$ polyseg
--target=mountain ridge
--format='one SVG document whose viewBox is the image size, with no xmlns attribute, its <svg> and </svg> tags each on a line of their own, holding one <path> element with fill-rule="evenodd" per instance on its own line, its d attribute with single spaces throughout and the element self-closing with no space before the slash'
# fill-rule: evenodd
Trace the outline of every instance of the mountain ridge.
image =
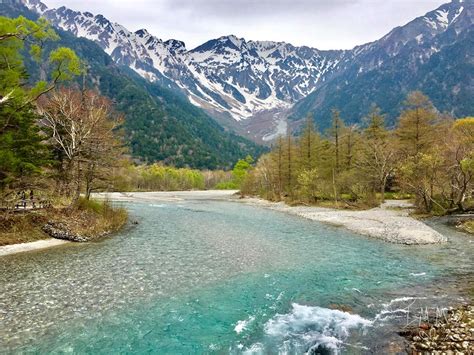
<svg viewBox="0 0 474 355">
<path fill-rule="evenodd" d="M 57 9 L 49 9 L 39 0 L 25 0 L 28 6 L 44 16 L 55 25 L 78 36 L 83 36 L 97 42 L 116 62 L 130 67 L 147 80 L 159 83 L 169 88 L 184 93 L 192 104 L 205 110 L 220 122 L 254 138 L 265 140 L 275 130 L 283 130 L 287 118 L 298 121 L 308 114 L 312 115 L 321 127 L 327 126 L 330 108 L 339 107 L 347 115 L 350 109 L 360 118 L 364 113 L 362 106 L 369 106 L 373 102 L 379 103 L 391 116 L 395 115 L 407 91 L 424 88 L 422 84 L 411 83 L 400 79 L 408 75 L 413 76 L 447 44 L 437 38 L 447 32 L 454 31 L 457 35 L 472 28 L 473 18 L 473 0 L 455 0 L 394 29 L 378 40 L 346 50 L 320 50 L 306 46 L 295 46 L 284 42 L 247 40 L 233 35 L 222 36 L 208 41 L 188 51 L 183 41 L 172 39 L 164 41 L 152 35 L 145 29 L 132 32 L 119 24 L 110 22 L 105 16 L 71 10 L 63 6 Z M 384 77 L 388 80 L 387 67 L 392 69 L 394 87 L 397 93 L 392 100 L 380 100 L 374 90 L 374 84 Z M 437 101 L 440 110 L 462 115 L 469 112 L 472 104 L 459 108 L 442 101 Z M 350 85 L 371 93 L 367 99 L 361 97 L 361 93 L 348 89 Z M 460 91 L 474 92 L 471 83 L 465 83 Z M 333 99 L 341 90 L 346 94 L 345 98 Z M 351 97 L 359 97 L 360 107 L 356 107 Z M 401 63 L 400 70 L 391 67 L 395 61 Z M 444 63 L 445 70 L 452 71 L 450 63 Z M 349 121 L 358 121 L 351 112 Z M 406 67 L 404 61 L 410 62 L 412 67 Z M 366 78 L 374 76 L 372 83 Z M 428 80 L 426 75 L 420 81 Z"/>
</svg>

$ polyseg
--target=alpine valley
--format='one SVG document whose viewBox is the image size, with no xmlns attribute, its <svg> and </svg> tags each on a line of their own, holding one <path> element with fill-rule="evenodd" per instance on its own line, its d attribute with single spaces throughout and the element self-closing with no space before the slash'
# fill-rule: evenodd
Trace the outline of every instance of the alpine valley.
<svg viewBox="0 0 474 355">
<path fill-rule="evenodd" d="M 186 108 L 185 101 L 200 109 L 192 111 L 199 115 L 212 117 L 223 127 L 260 143 L 270 141 L 287 131 L 288 121 L 295 129 L 309 114 L 314 118 L 319 129 L 323 130 L 329 127 L 331 109 L 338 108 L 346 123 L 359 123 L 372 103 L 376 103 L 387 116 L 389 124 L 397 117 L 406 94 L 413 90 L 420 90 L 430 97 L 440 112 L 447 112 L 456 117 L 466 116 L 474 111 L 474 0 L 454 0 L 401 27 L 396 28 L 379 40 L 347 50 L 321 50 L 304 46 L 297 47 L 285 42 L 253 41 L 230 35 L 210 40 L 194 49 L 187 49 L 183 41 L 172 39 L 164 41 L 143 29 L 133 32 L 99 14 L 75 11 L 64 7 L 50 9 L 38 0 L 25 0 L 24 4 L 32 11 L 46 18 L 56 27 L 80 38 L 85 38 L 97 43 L 118 66 L 129 68 L 146 80 L 137 85 L 149 91 L 150 84 L 157 90 L 165 90 L 172 96 L 181 96 L 179 105 Z M 158 158 L 144 154 L 147 159 Z"/>
</svg>

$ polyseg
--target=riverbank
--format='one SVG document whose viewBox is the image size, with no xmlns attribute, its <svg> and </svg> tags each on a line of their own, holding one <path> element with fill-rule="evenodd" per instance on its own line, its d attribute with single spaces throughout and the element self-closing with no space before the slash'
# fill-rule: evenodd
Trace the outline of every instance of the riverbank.
<svg viewBox="0 0 474 355">
<path fill-rule="evenodd" d="M 362 211 L 346 210 L 339 210 L 321 207 L 311 206 L 289 206 L 282 202 L 272 202 L 257 198 L 246 198 L 241 200 L 243 202 L 291 214 L 315 221 L 321 222 L 343 227 L 355 233 L 383 240 L 387 242 L 399 244 L 414 245 L 434 244 L 447 242 L 447 238 L 424 223 L 409 216 L 411 205 L 406 201 L 401 201 L 389 200 L 380 207 Z"/>
<path fill-rule="evenodd" d="M 7 211 L 0 216 L 0 247 L 11 246 L 11 248 L 2 248 L 3 252 L 6 253 L 42 248 L 61 244 L 53 242 L 54 239 L 81 242 L 92 240 L 119 230 L 124 226 L 128 218 L 127 211 L 120 207 L 115 207 L 107 201 L 91 201 L 81 200 L 76 208 L 72 209 L 64 208 L 52 208 L 21 211 Z M 42 241 L 42 243 L 32 243 Z"/>
<path fill-rule="evenodd" d="M 94 199 L 127 202 L 154 202 L 158 201 L 167 202 L 177 202 L 187 200 L 223 200 L 236 199 L 237 197 L 238 190 L 197 190 L 195 191 L 174 191 L 142 192 L 118 192 L 96 193 L 92 194 Z"/>
<path fill-rule="evenodd" d="M 33 242 L 23 243 L 10 245 L 0 246 L 0 257 L 3 256 L 15 254 L 25 252 L 50 248 L 69 243 L 69 241 L 50 238 L 51 239 L 46 239 Z"/>
</svg>

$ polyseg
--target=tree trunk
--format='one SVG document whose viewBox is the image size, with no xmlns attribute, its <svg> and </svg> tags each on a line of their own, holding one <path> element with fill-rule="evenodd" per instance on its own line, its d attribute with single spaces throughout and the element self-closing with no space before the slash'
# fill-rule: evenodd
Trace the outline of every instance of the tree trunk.
<svg viewBox="0 0 474 355">
<path fill-rule="evenodd" d="M 80 197 L 81 184 L 80 171 L 80 163 L 78 160 L 77 164 L 77 168 L 76 185 L 75 191 L 73 197 L 73 198 L 69 207 L 70 208 L 76 207 Z"/>
<path fill-rule="evenodd" d="M 338 205 L 337 191 L 336 182 L 335 171 L 333 168 L 332 173 L 333 183 L 334 199 L 336 206 Z"/>
<path fill-rule="evenodd" d="M 386 184 L 386 180 L 385 176 L 382 180 L 380 187 L 381 199 L 381 203 L 384 203 L 385 201 L 385 190 Z"/>
</svg>

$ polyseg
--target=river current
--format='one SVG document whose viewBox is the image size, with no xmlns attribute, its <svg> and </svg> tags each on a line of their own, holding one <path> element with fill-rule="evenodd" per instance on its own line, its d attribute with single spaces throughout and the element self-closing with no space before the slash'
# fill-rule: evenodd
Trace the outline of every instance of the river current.
<svg viewBox="0 0 474 355">
<path fill-rule="evenodd" d="M 91 244 L 70 244 L 46 250 L 0 257 L 0 353 L 95 353 L 218 354 L 389 353 L 403 351 L 403 339 L 395 332 L 405 325 L 418 323 L 426 309 L 441 310 L 444 306 L 466 301 L 472 284 L 474 245 L 473 238 L 438 224 L 433 227 L 450 238 L 450 242 L 444 245 L 418 246 L 395 245 L 357 235 L 343 229 L 237 202 L 189 199 L 171 202 L 142 202 L 124 203 L 138 223 L 111 237 Z"/>
</svg>

